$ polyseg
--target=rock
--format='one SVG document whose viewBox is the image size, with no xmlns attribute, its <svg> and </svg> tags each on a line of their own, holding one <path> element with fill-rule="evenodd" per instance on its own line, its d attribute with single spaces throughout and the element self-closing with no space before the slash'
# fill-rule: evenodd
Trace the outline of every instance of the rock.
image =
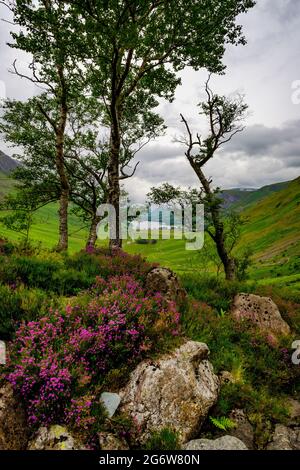
<svg viewBox="0 0 300 470">
<path fill-rule="evenodd" d="M 222 385 L 230 383 L 234 383 L 236 382 L 234 377 L 231 372 L 225 370 L 223 371 L 222 371 L 218 374 L 221 386 Z"/>
<path fill-rule="evenodd" d="M 230 431 L 230 435 L 239 439 L 244 442 L 248 449 L 254 449 L 254 433 L 253 428 L 247 417 L 245 413 L 242 409 L 236 409 L 231 411 L 229 418 L 236 423 L 236 427 Z"/>
<path fill-rule="evenodd" d="M 114 393 L 107 392 L 103 392 L 100 397 L 105 409 L 106 410 L 109 417 L 110 418 L 114 415 L 121 402 L 121 398 L 118 394 Z"/>
<path fill-rule="evenodd" d="M 168 301 L 174 301 L 178 307 L 182 306 L 185 302 L 187 297 L 185 291 L 180 284 L 176 275 L 170 270 L 166 268 L 160 267 L 156 267 L 149 271 L 146 278 L 146 290 L 152 292 L 160 292 L 164 297 Z"/>
<path fill-rule="evenodd" d="M 86 450 L 82 444 L 75 440 L 73 436 L 69 432 L 66 427 L 58 425 L 51 425 L 49 428 L 45 427 L 40 427 L 35 435 L 29 444 L 27 450 Z"/>
<path fill-rule="evenodd" d="M 0 387 L 0 450 L 23 450 L 26 448 L 28 440 L 28 427 L 26 421 L 26 416 L 25 411 L 20 401 L 16 396 L 10 383 L 6 383 Z"/>
<path fill-rule="evenodd" d="M 226 435 L 221 437 L 214 440 L 206 439 L 201 439 L 193 440 L 184 445 L 183 448 L 184 450 L 195 451 L 206 450 L 204 451 L 211 450 L 248 450 L 245 444 L 239 439 L 232 436 Z"/>
<path fill-rule="evenodd" d="M 167 427 L 178 433 L 179 442 L 183 443 L 197 435 L 202 424 L 205 419 L 210 408 L 216 403 L 219 389 L 219 378 L 214 374 L 212 365 L 208 360 L 209 350 L 206 344 L 192 341 L 188 341 L 173 353 L 156 361 L 145 361 L 138 365 L 131 375 L 130 381 L 121 393 L 122 401 L 121 411 L 127 413 L 141 425 L 141 443 L 148 438 L 151 431 L 157 431 Z"/>
<path fill-rule="evenodd" d="M 105 451 L 116 450 L 129 450 L 129 448 L 126 442 L 126 441 L 120 439 L 115 436 L 111 433 L 107 433 L 103 432 L 99 434 L 99 443 L 101 450 L 107 450 Z"/>
<path fill-rule="evenodd" d="M 275 426 L 275 430 L 273 435 L 272 440 L 267 446 L 267 450 L 300 450 L 300 428 L 293 428 L 278 424 Z"/>
<path fill-rule="evenodd" d="M 259 295 L 241 293 L 235 297 L 232 309 L 232 317 L 239 321 L 249 320 L 263 333 L 270 335 L 270 341 L 273 341 L 272 334 L 277 335 L 288 335 L 290 332 L 290 327 L 282 318 L 278 308 L 271 298 L 258 296 Z"/>
</svg>

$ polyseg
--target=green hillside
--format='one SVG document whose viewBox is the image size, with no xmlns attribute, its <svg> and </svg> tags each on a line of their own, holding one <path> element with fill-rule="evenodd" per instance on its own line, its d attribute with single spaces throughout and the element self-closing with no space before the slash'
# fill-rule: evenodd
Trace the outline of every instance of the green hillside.
<svg viewBox="0 0 300 470">
<path fill-rule="evenodd" d="M 43 246 L 47 248 L 52 248 L 57 244 L 58 238 L 58 204 L 52 203 L 40 209 L 35 216 L 33 225 L 30 232 L 30 237 L 33 242 L 42 242 Z M 76 252 L 84 247 L 87 235 L 87 228 L 83 228 L 83 222 L 70 211 L 69 225 L 70 240 L 70 252 Z M 2 197 L 12 191 L 16 183 L 4 173 L 0 172 L 0 202 Z M 5 237 L 13 241 L 17 241 L 21 239 L 21 235 L 5 228 L 0 221 L 0 238 Z"/>
<path fill-rule="evenodd" d="M 35 216 L 34 223 L 30 231 L 30 239 L 34 242 L 42 242 L 42 245 L 46 248 L 52 248 L 58 243 L 58 204 L 53 203 L 44 207 L 38 211 Z M 70 211 L 69 220 L 69 250 L 71 254 L 82 249 L 85 245 L 87 234 L 87 228 L 83 228 L 83 222 Z M 16 241 L 20 240 L 21 236 L 17 233 L 7 229 L 0 223 L 0 238 L 5 237 L 11 240 Z"/>
<path fill-rule="evenodd" d="M 15 184 L 14 180 L 10 179 L 6 174 L 0 171 L 0 200 L 6 194 L 10 192 L 13 188 Z"/>
<path fill-rule="evenodd" d="M 251 277 L 267 283 L 271 282 L 291 281 L 300 285 L 300 178 L 288 183 L 278 183 L 278 185 L 271 185 L 252 192 L 247 192 L 242 204 L 248 206 L 244 213 L 248 220 L 243 232 L 240 247 L 250 246 L 254 254 L 254 264 L 251 270 Z M 210 240 L 207 236 L 204 249 L 199 252 L 185 250 L 185 240 L 160 240 L 154 245 L 141 245 L 134 242 L 124 242 L 124 249 L 131 253 L 139 253 L 150 260 L 169 267 L 180 273 L 187 272 L 194 272 L 203 268 L 207 255 L 210 251 Z M 52 248 L 56 245 L 58 237 L 58 225 L 57 204 L 50 204 L 38 211 L 35 217 L 35 222 L 31 229 L 30 238 L 35 242 L 41 241 L 44 247 Z M 83 222 L 70 212 L 70 252 L 75 252 L 84 247 L 87 235 L 87 227 L 83 227 Z M 0 196 L 12 190 L 15 182 L 4 174 L 0 172 Z M 0 224 L 0 236 L 15 240 L 20 239 L 20 235 L 7 229 Z M 207 271 L 211 270 L 208 263 Z M 241 205 L 241 201 L 236 203 Z"/>
<path fill-rule="evenodd" d="M 252 270 L 252 276 L 259 278 L 266 278 L 267 283 L 269 277 L 282 279 L 283 276 L 297 276 L 292 282 L 299 282 L 300 287 L 300 177 L 293 181 L 284 189 L 265 198 L 245 211 L 244 214 L 249 220 L 244 229 L 241 245 L 245 246 L 249 246 L 253 249 L 255 261 L 255 269 Z"/>
<path fill-rule="evenodd" d="M 258 189 L 244 190 L 246 189 L 231 189 L 222 191 L 222 196 L 224 200 L 224 205 L 225 209 L 228 209 L 240 211 L 244 210 L 253 204 L 258 202 L 270 195 L 274 193 L 282 190 L 288 187 L 290 181 L 286 182 L 282 182 L 269 185 L 263 187 Z"/>
</svg>

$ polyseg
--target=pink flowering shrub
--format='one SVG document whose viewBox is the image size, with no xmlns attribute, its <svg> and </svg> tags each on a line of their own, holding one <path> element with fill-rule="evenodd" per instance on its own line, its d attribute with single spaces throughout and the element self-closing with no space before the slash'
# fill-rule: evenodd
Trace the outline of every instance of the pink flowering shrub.
<svg viewBox="0 0 300 470">
<path fill-rule="evenodd" d="M 130 274 L 106 279 L 98 277 L 95 285 L 90 291 L 85 305 L 67 306 L 64 311 L 50 310 L 48 314 L 37 321 L 24 322 L 19 328 L 10 350 L 8 380 L 19 393 L 27 406 L 29 425 L 35 425 L 55 423 L 65 423 L 81 429 L 91 429 L 95 426 L 99 412 L 99 394 L 105 375 L 112 369 L 116 369 L 124 364 L 133 366 L 160 336 L 167 333 L 177 335 L 179 326 L 179 315 L 172 303 L 165 303 L 160 294 L 147 296 L 139 283 Z"/>
</svg>

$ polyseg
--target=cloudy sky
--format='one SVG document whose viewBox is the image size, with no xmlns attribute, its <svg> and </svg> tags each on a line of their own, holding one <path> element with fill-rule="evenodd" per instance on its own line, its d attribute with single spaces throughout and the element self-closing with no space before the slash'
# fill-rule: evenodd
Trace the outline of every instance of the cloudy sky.
<svg viewBox="0 0 300 470">
<path fill-rule="evenodd" d="M 279 181 L 292 179 L 300 175 L 300 0 L 257 0 L 257 5 L 248 13 L 240 17 L 248 43 L 246 46 L 229 47 L 223 60 L 227 67 L 225 75 L 212 78 L 211 86 L 215 92 L 223 94 L 242 93 L 249 106 L 249 114 L 246 120 L 246 129 L 221 151 L 207 167 L 206 171 L 213 179 L 216 185 L 226 188 L 235 187 L 257 187 Z M 144 148 L 138 155 L 140 162 L 136 175 L 126 183 L 133 200 L 141 201 L 151 186 L 167 181 L 182 186 L 197 185 L 197 181 L 183 154 L 183 148 L 174 143 L 174 139 L 182 134 L 183 130 L 179 116 L 181 112 L 189 119 L 194 130 L 205 133 L 205 127 L 197 114 L 197 104 L 203 97 L 203 85 L 207 77 L 205 70 L 197 72 L 187 69 L 181 73 L 182 85 L 177 89 L 175 101 L 171 104 L 162 102 L 158 109 L 165 119 L 168 129 L 166 135 Z M 24 99 L 34 93 L 33 85 L 8 73 L 8 69 L 16 57 L 21 67 L 26 67 L 27 57 L 9 48 L 6 44 L 9 39 L 10 23 L 0 22 L 0 94 L 13 98 Z M 0 5 L 0 18 L 7 18 L 6 8 Z M 0 142 L 0 150 L 12 153 L 4 144 Z"/>
</svg>

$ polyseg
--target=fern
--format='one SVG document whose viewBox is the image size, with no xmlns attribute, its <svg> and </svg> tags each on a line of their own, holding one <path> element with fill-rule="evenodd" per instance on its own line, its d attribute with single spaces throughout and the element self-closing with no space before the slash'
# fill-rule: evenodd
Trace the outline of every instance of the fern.
<svg viewBox="0 0 300 470">
<path fill-rule="evenodd" d="M 209 418 L 212 424 L 216 427 L 221 430 L 226 431 L 230 430 L 236 427 L 236 423 L 230 419 L 226 417 L 222 416 L 222 417 L 215 418 L 211 416 Z"/>
</svg>

